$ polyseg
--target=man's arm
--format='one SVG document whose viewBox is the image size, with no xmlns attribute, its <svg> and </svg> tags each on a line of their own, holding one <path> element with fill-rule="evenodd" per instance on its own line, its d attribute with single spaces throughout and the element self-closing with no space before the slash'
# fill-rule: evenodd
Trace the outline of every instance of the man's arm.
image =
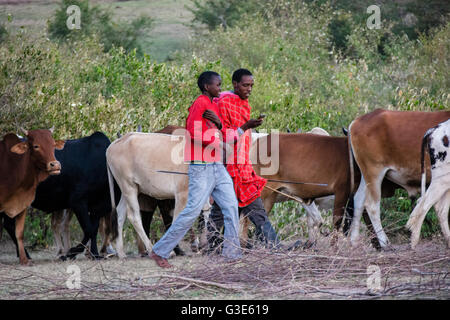
<svg viewBox="0 0 450 320">
<path fill-rule="evenodd" d="M 193 142 L 201 145 L 206 146 L 214 142 L 215 142 L 216 137 L 212 134 L 207 133 L 204 129 L 203 122 L 204 120 L 203 115 L 206 109 L 206 106 L 200 103 L 196 102 L 192 107 L 188 119 L 186 123 L 186 129 L 189 133 Z"/>
<path fill-rule="evenodd" d="M 244 134 L 246 130 L 258 127 L 262 124 L 263 120 L 262 118 L 248 120 L 247 122 L 240 127 L 234 126 L 232 124 L 232 120 L 226 105 L 222 100 L 218 102 L 220 116 L 222 120 L 223 124 L 222 132 L 224 138 L 224 142 L 228 144 L 234 144 L 239 140 L 240 136 Z"/>
</svg>

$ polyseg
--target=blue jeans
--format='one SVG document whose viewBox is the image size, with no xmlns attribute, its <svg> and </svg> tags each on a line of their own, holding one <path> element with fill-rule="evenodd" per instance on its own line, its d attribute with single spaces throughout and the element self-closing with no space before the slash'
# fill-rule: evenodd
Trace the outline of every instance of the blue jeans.
<svg viewBox="0 0 450 320">
<path fill-rule="evenodd" d="M 162 257 L 167 259 L 170 253 L 173 249 L 182 239 L 187 232 L 192 226 L 204 205 L 211 195 L 222 211 L 224 216 L 224 225 L 225 229 L 223 250 L 222 255 L 230 259 L 235 259 L 240 258 L 242 254 L 238 235 L 239 227 L 239 223 L 238 204 L 234 189 L 232 180 L 223 164 L 219 163 L 213 163 L 209 164 L 190 164 L 188 171 L 189 181 L 187 205 L 163 236 L 153 247 L 153 252 Z"/>
</svg>

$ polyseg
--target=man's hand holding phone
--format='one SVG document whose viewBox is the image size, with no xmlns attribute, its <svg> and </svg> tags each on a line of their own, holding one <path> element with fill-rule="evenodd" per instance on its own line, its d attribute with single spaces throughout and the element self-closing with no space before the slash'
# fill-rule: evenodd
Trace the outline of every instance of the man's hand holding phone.
<svg viewBox="0 0 450 320">
<path fill-rule="evenodd" d="M 246 130 L 255 128 L 259 126 L 263 123 L 263 119 L 264 119 L 266 115 L 261 113 L 257 119 L 251 119 L 245 123 L 245 124 L 241 126 L 241 128 L 244 132 Z"/>
</svg>

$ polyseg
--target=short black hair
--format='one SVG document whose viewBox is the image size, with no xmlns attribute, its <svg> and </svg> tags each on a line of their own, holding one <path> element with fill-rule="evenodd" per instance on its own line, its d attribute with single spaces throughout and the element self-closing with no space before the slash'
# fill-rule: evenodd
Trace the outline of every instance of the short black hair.
<svg viewBox="0 0 450 320">
<path fill-rule="evenodd" d="M 211 84 L 214 77 L 219 77 L 221 76 L 217 73 L 213 71 L 206 71 L 201 74 L 200 75 L 197 82 L 199 89 L 203 92 L 206 90 L 205 87 L 206 84 Z"/>
<path fill-rule="evenodd" d="M 240 82 L 243 76 L 253 76 L 251 72 L 249 70 L 241 68 L 235 71 L 232 76 L 232 81 Z"/>
</svg>

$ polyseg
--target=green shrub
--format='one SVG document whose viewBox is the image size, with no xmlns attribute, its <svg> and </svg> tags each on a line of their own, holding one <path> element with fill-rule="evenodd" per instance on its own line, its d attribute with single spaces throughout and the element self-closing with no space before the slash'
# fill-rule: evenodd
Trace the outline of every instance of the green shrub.
<svg viewBox="0 0 450 320">
<path fill-rule="evenodd" d="M 53 235 L 50 229 L 51 219 L 51 215 L 43 213 L 37 210 L 32 210 L 31 212 L 29 211 L 26 217 L 26 222 L 24 232 L 24 237 L 26 241 L 25 245 L 33 248 L 42 247 L 46 248 L 53 244 Z"/>
<path fill-rule="evenodd" d="M 410 233 L 405 227 L 411 213 L 418 201 L 412 201 L 405 190 L 401 189 L 397 189 L 394 196 L 386 199 L 382 199 L 381 206 L 381 217 L 383 226 L 388 236 L 401 237 L 408 242 Z M 433 208 L 428 212 L 421 229 L 421 237 L 428 238 L 437 233 L 440 232 L 440 228 L 437 216 Z"/>
<path fill-rule="evenodd" d="M 63 41 L 76 41 L 81 39 L 86 36 L 97 34 L 101 43 L 103 44 L 105 51 L 109 51 L 114 47 L 122 47 L 127 51 L 131 51 L 135 49 L 139 56 L 142 54 L 142 49 L 138 39 L 144 31 L 148 31 L 152 28 L 153 20 L 149 17 L 142 16 L 128 23 L 120 23 L 112 21 L 112 11 L 104 10 L 97 6 L 91 6 L 88 0 L 62 0 L 59 8 L 52 19 L 48 21 L 48 31 L 51 38 Z M 68 15 L 66 12 L 67 8 L 72 5 L 77 5 L 80 9 L 80 29 L 76 29 L 70 30 L 67 26 Z"/>
</svg>

